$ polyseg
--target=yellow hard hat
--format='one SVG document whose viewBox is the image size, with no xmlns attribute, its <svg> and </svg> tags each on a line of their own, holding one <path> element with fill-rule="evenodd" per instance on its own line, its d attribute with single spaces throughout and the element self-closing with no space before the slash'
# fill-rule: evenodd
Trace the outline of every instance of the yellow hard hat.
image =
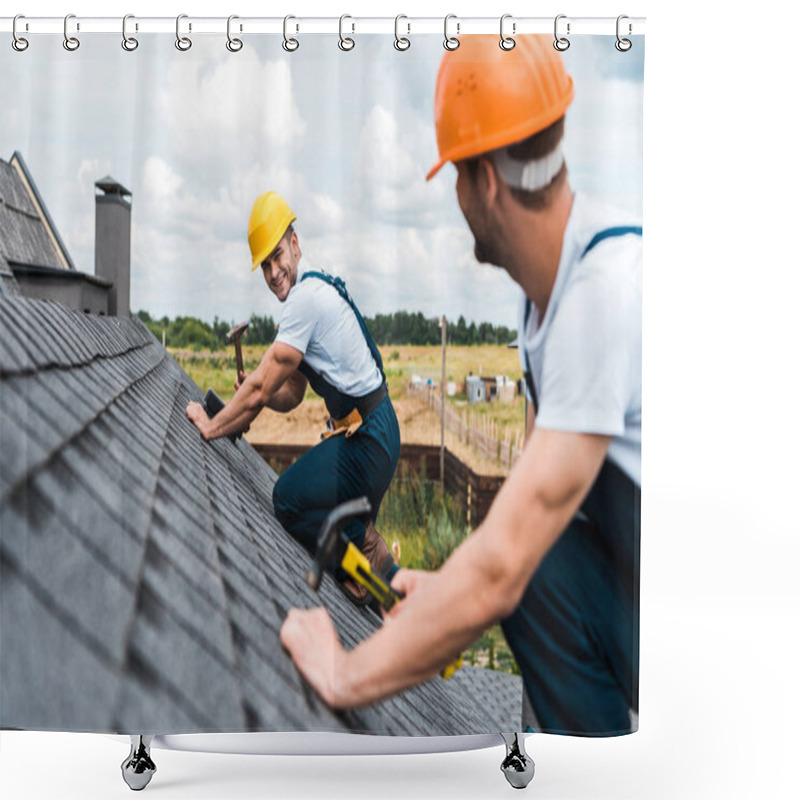
<svg viewBox="0 0 800 800">
<path fill-rule="evenodd" d="M 296 217 L 286 201 L 281 195 L 274 191 L 270 191 L 258 196 L 253 205 L 248 226 L 248 240 L 252 257 L 252 271 L 259 267 L 264 260 L 275 249 L 291 223 L 295 221 Z"/>
</svg>

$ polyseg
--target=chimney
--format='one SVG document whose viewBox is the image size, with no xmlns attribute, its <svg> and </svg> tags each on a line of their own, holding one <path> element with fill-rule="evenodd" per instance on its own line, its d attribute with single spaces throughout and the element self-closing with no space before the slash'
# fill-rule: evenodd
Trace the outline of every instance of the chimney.
<svg viewBox="0 0 800 800">
<path fill-rule="evenodd" d="M 131 208 L 131 193 L 112 178 L 108 176 L 96 182 L 95 274 L 112 282 L 114 286 L 109 290 L 108 311 L 109 315 L 130 316 L 130 264 Z"/>
</svg>

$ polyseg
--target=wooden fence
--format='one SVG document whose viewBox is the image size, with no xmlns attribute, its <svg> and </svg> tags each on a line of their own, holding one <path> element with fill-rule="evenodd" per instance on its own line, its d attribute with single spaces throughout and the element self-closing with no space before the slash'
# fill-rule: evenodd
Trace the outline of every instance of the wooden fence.
<svg viewBox="0 0 800 800">
<path fill-rule="evenodd" d="M 487 460 L 498 463 L 507 470 L 511 469 L 521 455 L 524 437 L 522 431 L 513 432 L 508 426 L 501 435 L 499 425 L 487 416 L 465 412 L 460 414 L 452 408 L 445 406 L 445 428 Z M 409 386 L 408 393 L 419 397 L 427 403 L 437 417 L 441 418 L 441 391 L 429 385 L 424 385 L 419 387 Z"/>
<path fill-rule="evenodd" d="M 444 487 L 445 491 L 455 497 L 464 506 L 468 527 L 475 527 L 483 521 L 492 503 L 504 480 L 503 476 L 489 476 L 477 474 L 459 459 L 450 450 L 445 449 L 445 474 Z M 440 447 L 432 445 L 401 444 L 400 465 L 413 472 L 418 472 L 424 469 L 429 480 L 441 481 L 440 464 Z M 277 471 L 282 472 L 309 448 L 303 445 L 253 444 L 254 449 Z"/>
</svg>

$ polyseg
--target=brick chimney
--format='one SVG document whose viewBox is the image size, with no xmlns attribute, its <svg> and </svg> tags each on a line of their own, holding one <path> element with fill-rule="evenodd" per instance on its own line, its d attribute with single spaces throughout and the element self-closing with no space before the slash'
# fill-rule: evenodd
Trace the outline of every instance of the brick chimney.
<svg viewBox="0 0 800 800">
<path fill-rule="evenodd" d="M 130 257 L 131 221 L 131 192 L 108 176 L 96 182 L 95 267 L 95 274 L 112 282 L 113 286 L 109 293 L 108 314 L 120 316 L 130 316 Z"/>
</svg>

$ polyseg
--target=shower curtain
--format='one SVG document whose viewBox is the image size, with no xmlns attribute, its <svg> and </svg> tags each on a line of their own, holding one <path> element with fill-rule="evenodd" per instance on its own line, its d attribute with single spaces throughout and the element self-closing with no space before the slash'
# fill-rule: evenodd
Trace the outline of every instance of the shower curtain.
<svg viewBox="0 0 800 800">
<path fill-rule="evenodd" d="M 181 733 L 261 731 L 335 731 L 389 735 L 458 735 L 530 730 L 593 736 L 629 733 L 638 728 L 638 632 L 641 415 L 642 98 L 644 38 L 626 52 L 606 36 L 576 36 L 561 53 L 550 36 L 519 35 L 503 48 L 497 35 L 407 37 L 353 34 L 281 37 L 187 37 L 150 34 L 122 49 L 119 35 L 86 34 L 72 50 L 57 37 L 36 37 L 24 51 L 0 48 L 0 408 L 0 727 L 37 730 Z M 317 536 L 330 510 L 364 494 L 369 507 L 344 523 L 326 562 Z M 391 596 L 383 607 L 345 562 L 355 549 Z"/>
</svg>

